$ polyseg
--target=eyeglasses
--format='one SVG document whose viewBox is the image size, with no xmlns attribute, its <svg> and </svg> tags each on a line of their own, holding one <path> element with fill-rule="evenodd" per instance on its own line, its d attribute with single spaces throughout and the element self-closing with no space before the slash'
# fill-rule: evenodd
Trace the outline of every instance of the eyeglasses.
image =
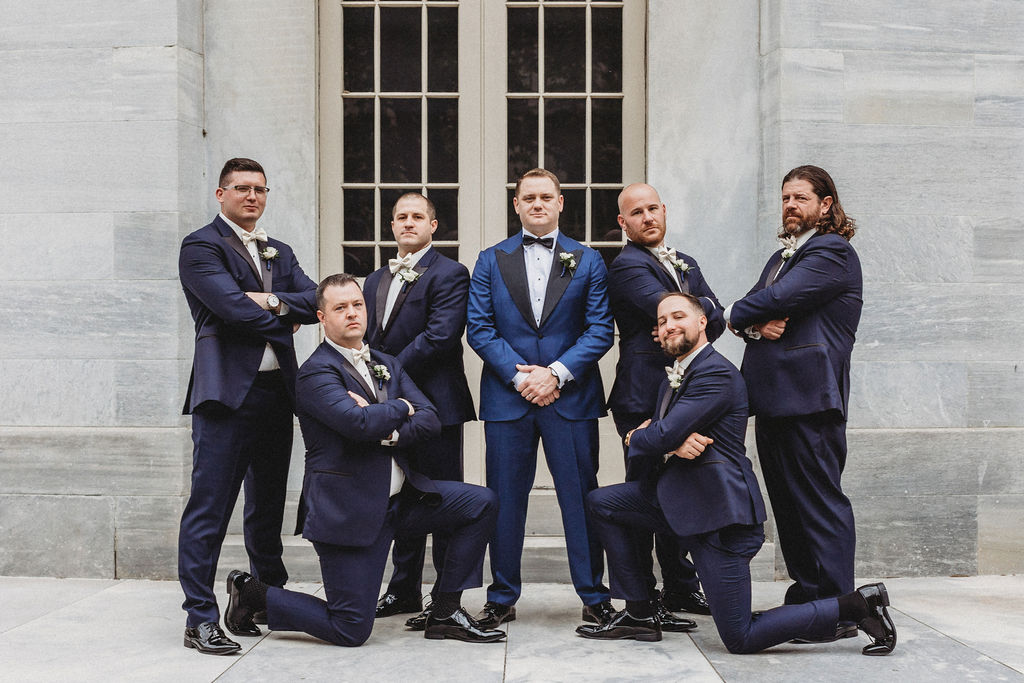
<svg viewBox="0 0 1024 683">
<path fill-rule="evenodd" d="M 270 187 L 262 186 L 238 185 L 233 185 L 235 186 L 222 187 L 223 190 L 232 190 L 241 195 L 247 195 L 252 191 L 256 193 L 256 195 L 261 196 L 265 195 L 270 192 Z"/>
</svg>

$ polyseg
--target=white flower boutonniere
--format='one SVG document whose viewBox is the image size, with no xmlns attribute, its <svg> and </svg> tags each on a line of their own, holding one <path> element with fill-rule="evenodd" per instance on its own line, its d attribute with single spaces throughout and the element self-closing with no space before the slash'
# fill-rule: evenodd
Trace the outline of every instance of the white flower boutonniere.
<svg viewBox="0 0 1024 683">
<path fill-rule="evenodd" d="M 566 252 L 559 252 L 559 260 L 562 266 L 562 271 L 561 276 L 564 277 L 567 269 L 571 276 L 575 271 L 578 264 L 573 254 Z"/>
<path fill-rule="evenodd" d="M 260 258 L 265 261 L 270 261 L 275 260 L 279 258 L 279 252 L 275 247 L 268 246 L 259 254 Z"/>
<path fill-rule="evenodd" d="M 678 389 L 681 386 L 683 378 L 683 373 L 676 371 L 674 367 L 665 367 L 669 382 L 670 388 L 674 391 Z"/>
<path fill-rule="evenodd" d="M 382 364 L 378 364 L 371 367 L 374 375 L 378 380 L 378 388 L 382 387 L 383 383 L 390 380 L 391 376 L 387 367 Z"/>
<path fill-rule="evenodd" d="M 677 258 L 673 260 L 673 267 L 677 270 L 684 274 L 690 270 L 691 266 L 681 259 Z"/>
<path fill-rule="evenodd" d="M 779 238 L 779 242 L 783 249 L 781 256 L 783 261 L 787 260 L 795 254 L 796 248 L 796 238 L 790 235 L 786 235 L 786 236 Z"/>
<path fill-rule="evenodd" d="M 421 273 L 415 271 L 409 268 L 403 268 L 398 274 L 403 283 L 408 284 L 413 283 L 420 278 Z"/>
</svg>

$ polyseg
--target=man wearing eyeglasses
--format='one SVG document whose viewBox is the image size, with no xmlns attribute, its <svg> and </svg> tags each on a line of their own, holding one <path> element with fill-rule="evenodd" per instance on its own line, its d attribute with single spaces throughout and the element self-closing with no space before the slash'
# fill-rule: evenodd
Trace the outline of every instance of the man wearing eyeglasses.
<svg viewBox="0 0 1024 683">
<path fill-rule="evenodd" d="M 234 654 L 242 648 L 222 632 L 213 584 L 222 543 L 242 482 L 245 486 L 244 537 L 252 574 L 268 585 L 283 586 L 288 577 L 282 559 L 281 529 L 292 440 L 295 379 L 297 366 L 292 337 L 301 324 L 316 324 L 315 283 L 302 271 L 290 246 L 269 236 L 257 223 L 264 212 L 269 191 L 263 166 L 251 159 L 233 158 L 224 165 L 215 194 L 222 209 L 214 221 L 184 238 L 179 257 L 179 276 L 195 325 L 194 361 L 183 412 L 192 415 L 193 461 L 190 496 L 182 516 L 179 537 L 178 567 L 187 615 L 184 645 L 206 654 Z M 251 618 L 231 629 L 235 635 L 260 636 L 260 631 Z"/>
</svg>

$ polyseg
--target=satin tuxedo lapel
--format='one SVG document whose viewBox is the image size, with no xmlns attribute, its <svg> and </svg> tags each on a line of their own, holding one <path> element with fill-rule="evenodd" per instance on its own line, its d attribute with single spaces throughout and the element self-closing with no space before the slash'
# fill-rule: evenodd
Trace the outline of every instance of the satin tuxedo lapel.
<svg viewBox="0 0 1024 683">
<path fill-rule="evenodd" d="M 529 300 L 529 296 L 523 246 L 520 239 L 519 244 L 510 252 L 504 252 L 499 249 L 495 251 L 495 258 L 499 272 L 514 303 L 528 325 L 535 330 L 538 329 Z"/>
<path fill-rule="evenodd" d="M 383 332 L 383 324 L 387 298 L 392 280 L 392 277 L 388 277 L 389 273 L 383 273 L 379 280 L 375 294 L 375 322 L 378 332 Z"/>
<path fill-rule="evenodd" d="M 631 242 L 627 242 L 627 247 L 631 247 L 642 251 L 651 264 L 656 278 L 660 282 L 665 286 L 666 290 L 670 290 L 679 291 L 683 293 L 690 293 L 689 286 L 683 273 L 677 270 L 673 269 L 674 275 L 670 276 L 656 256 L 646 248 L 635 244 Z M 675 255 L 677 259 L 682 258 L 681 254 L 675 250 Z"/>
<path fill-rule="evenodd" d="M 377 398 L 353 364 L 344 356 L 339 353 L 341 365 L 345 372 L 357 383 L 357 387 L 362 395 L 371 403 L 375 403 L 379 402 Z"/>
<path fill-rule="evenodd" d="M 227 232 L 222 234 L 223 238 L 230 247 L 243 259 L 258 281 L 263 281 L 260 272 L 247 249 L 232 228 L 224 223 L 224 228 Z"/>
<path fill-rule="evenodd" d="M 581 262 L 583 253 L 581 249 L 571 252 L 566 249 L 563 244 L 559 242 L 553 255 L 553 260 L 546 289 L 544 305 L 539 327 L 543 326 L 570 284 L 575 271 L 562 264 L 559 258 L 560 253 L 571 253 L 578 267 Z"/>
<path fill-rule="evenodd" d="M 390 327 L 391 323 L 398 318 L 399 313 L 410 291 L 419 282 L 419 278 L 415 281 L 410 283 L 404 283 L 400 289 L 386 327 Z M 412 269 L 421 276 L 436 258 L 436 252 L 431 248 Z M 378 306 L 378 316 L 383 316 L 383 306 Z M 386 332 L 385 330 L 382 322 L 382 330 Z"/>
</svg>

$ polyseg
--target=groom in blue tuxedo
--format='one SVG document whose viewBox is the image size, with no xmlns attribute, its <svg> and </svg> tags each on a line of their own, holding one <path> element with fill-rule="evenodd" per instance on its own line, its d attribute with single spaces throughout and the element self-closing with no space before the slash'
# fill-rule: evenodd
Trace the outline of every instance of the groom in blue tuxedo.
<svg viewBox="0 0 1024 683">
<path fill-rule="evenodd" d="M 598 418 L 605 413 L 601 380 L 597 363 L 613 344 L 613 324 L 608 305 L 606 267 L 597 252 L 559 233 L 558 220 L 564 204 L 558 179 L 548 170 L 534 169 L 525 173 L 516 184 L 513 205 L 524 227 L 522 232 L 480 253 L 470 284 L 467 332 L 470 345 L 483 359 L 480 418 L 485 420 L 487 486 L 500 496 L 498 522 L 490 543 L 492 578 L 483 612 L 476 616 L 480 623 L 492 627 L 515 618 L 515 604 L 521 594 L 521 563 L 528 499 L 535 477 L 538 442 L 542 439 L 562 515 L 571 576 L 587 620 L 601 621 L 611 612 L 607 588 L 602 584 L 603 562 L 600 547 L 584 512 L 584 496 L 595 487 L 598 458 Z"/>
</svg>

